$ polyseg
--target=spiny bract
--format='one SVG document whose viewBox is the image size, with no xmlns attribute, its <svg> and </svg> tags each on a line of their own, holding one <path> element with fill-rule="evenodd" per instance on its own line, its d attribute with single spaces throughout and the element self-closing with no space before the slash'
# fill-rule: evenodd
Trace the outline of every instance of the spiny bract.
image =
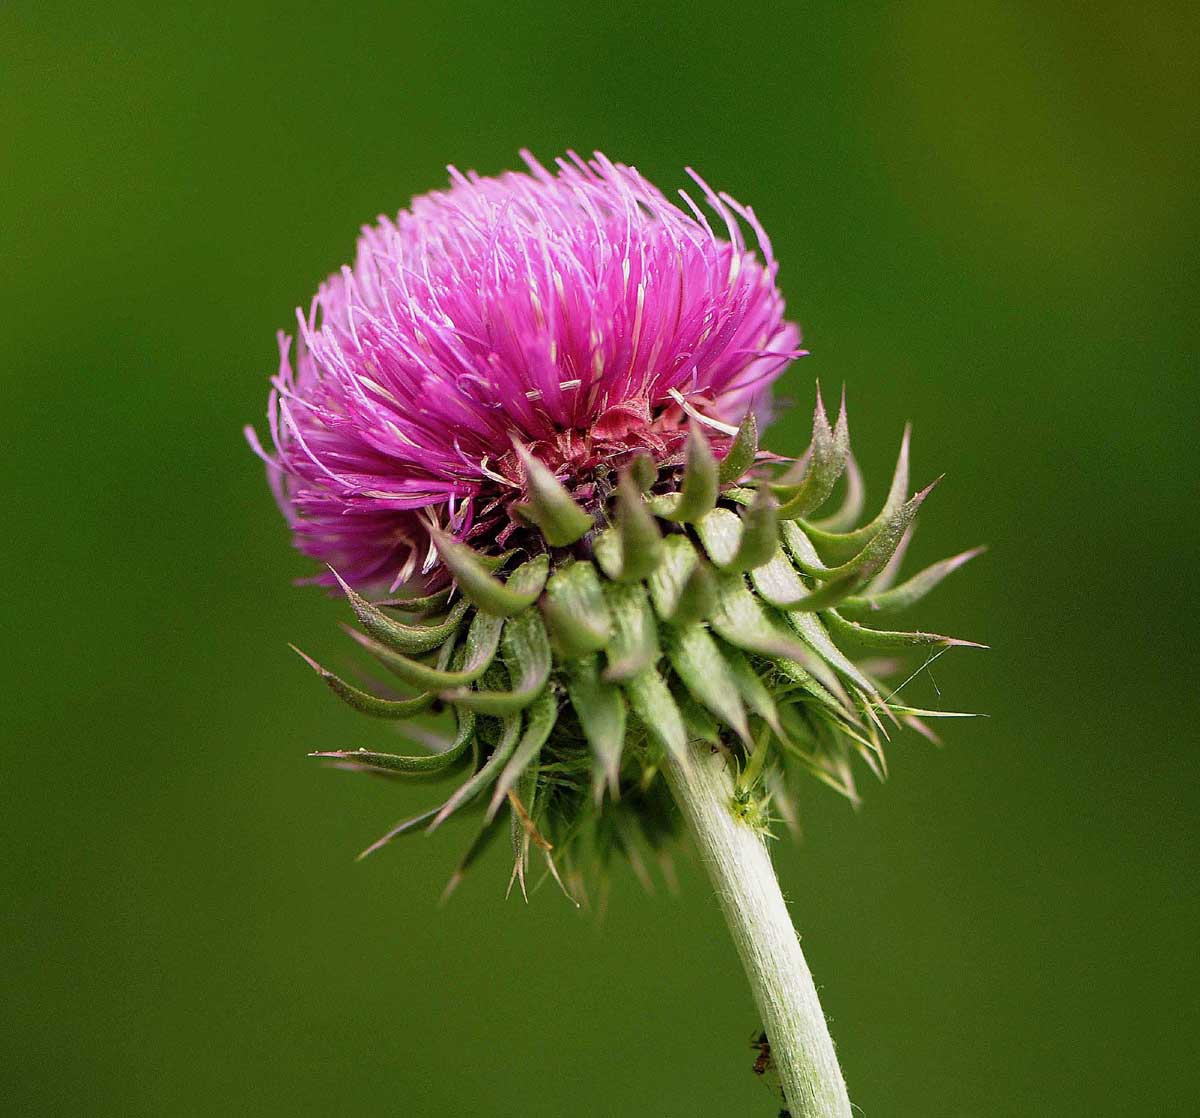
<svg viewBox="0 0 1200 1118">
<path fill-rule="evenodd" d="M 861 527 L 862 483 L 850 451 L 844 404 L 832 426 L 818 395 L 811 448 L 795 462 L 759 450 L 757 432 L 766 386 L 798 353 L 798 330 L 784 319 L 768 242 L 750 211 L 698 183 L 731 236 L 716 238 L 696 206 L 680 212 L 635 172 L 600 158 L 560 162 L 557 177 L 530 160 L 531 175 L 456 176 L 451 191 L 419 200 L 394 223 L 365 231 L 357 265 L 326 285 L 302 331 L 299 376 L 291 374 L 287 339 L 269 413 L 277 455 L 264 455 L 276 493 L 303 550 L 325 560 L 360 624 L 355 640 L 411 689 L 409 696 L 369 694 L 304 656 L 337 696 L 367 715 L 398 720 L 449 707 L 456 730 L 439 748 L 409 756 L 368 749 L 317 752 L 339 767 L 390 776 L 461 774 L 447 800 L 396 826 L 364 852 L 471 805 L 482 807 L 483 823 L 452 884 L 507 822 L 521 889 L 534 846 L 580 896 L 584 869 L 620 850 L 642 874 L 644 852 L 661 850 L 677 819 L 658 768 L 664 755 L 698 747 L 724 751 L 737 772 L 732 810 L 765 832 L 774 816 L 793 822 L 790 774 L 804 770 L 854 799 L 853 755 L 882 777 L 888 728 L 906 723 L 928 735 L 922 716 L 878 682 L 885 663 L 852 659 L 852 650 L 887 654 L 971 643 L 933 634 L 869 629 L 857 619 L 885 615 L 914 603 L 975 552 L 966 552 L 894 585 L 911 525 L 932 485 L 909 497 L 907 430 L 883 509 Z M 812 519 L 846 474 L 842 507 L 824 520 Z M 733 211 L 755 228 L 764 263 L 743 243 Z M 400 597 L 365 595 L 381 583 Z"/>
</svg>

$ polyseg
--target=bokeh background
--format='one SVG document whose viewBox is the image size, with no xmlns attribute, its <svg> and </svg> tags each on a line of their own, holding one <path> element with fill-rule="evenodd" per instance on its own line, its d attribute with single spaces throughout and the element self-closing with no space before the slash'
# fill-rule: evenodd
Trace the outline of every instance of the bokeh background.
<svg viewBox="0 0 1200 1118">
<path fill-rule="evenodd" d="M 805 840 L 776 854 L 858 1106 L 868 1118 L 1181 1115 L 1198 1113 L 1196 819 L 1196 241 L 1198 29 L 1194 6 L 1120 3 L 648 4 L 36 4 L 10 0 L 0 7 L 0 355 L 6 558 L 0 831 L 1 1099 L 8 1115 L 685 1116 L 775 1113 L 750 1070 L 754 1011 L 699 866 L 684 860 L 681 893 L 648 895 L 619 873 L 605 919 L 576 913 L 552 889 L 505 903 L 503 851 L 476 870 L 446 909 L 436 899 L 467 838 L 463 827 L 354 865 L 353 853 L 431 794 L 321 770 L 303 754 L 387 733 L 337 706 L 284 646 L 289 639 L 338 662 L 337 603 L 290 583 L 303 574 L 239 428 L 262 417 L 277 328 L 350 253 L 358 225 L 443 182 L 446 162 L 491 173 L 515 164 L 517 148 L 604 150 L 673 189 L 687 163 L 756 208 L 774 238 L 787 297 L 813 352 L 782 385 L 795 402 L 770 436 L 784 450 L 804 446 L 814 378 L 849 389 L 855 447 L 880 496 L 904 419 L 914 419 L 916 480 L 947 471 L 913 545 L 918 563 L 982 541 L 992 550 L 948 583 L 923 614 L 928 626 L 991 642 L 991 652 L 946 655 L 911 695 L 991 717 L 949 725 L 945 749 L 898 739 L 887 786 L 869 784 L 859 813 L 816 785 L 804 791 Z"/>
</svg>

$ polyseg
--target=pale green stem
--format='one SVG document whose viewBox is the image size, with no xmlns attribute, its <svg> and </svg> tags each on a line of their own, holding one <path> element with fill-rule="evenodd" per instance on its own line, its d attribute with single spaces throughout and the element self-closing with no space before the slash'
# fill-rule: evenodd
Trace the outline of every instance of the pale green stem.
<svg viewBox="0 0 1200 1118">
<path fill-rule="evenodd" d="M 762 837 L 734 814 L 728 757 L 695 746 L 682 758 L 668 760 L 664 768 L 671 791 L 691 828 L 751 986 L 753 994 L 793 1118 L 849 1118 L 851 1110 L 846 1088 L 818 996 Z"/>
</svg>

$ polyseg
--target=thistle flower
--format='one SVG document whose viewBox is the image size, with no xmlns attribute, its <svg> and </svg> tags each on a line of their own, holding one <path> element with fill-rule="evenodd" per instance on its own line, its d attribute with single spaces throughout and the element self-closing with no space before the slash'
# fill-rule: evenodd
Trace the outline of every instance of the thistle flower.
<svg viewBox="0 0 1200 1118">
<path fill-rule="evenodd" d="M 362 629 L 350 635 L 409 688 L 406 694 L 368 692 L 303 657 L 338 697 L 369 716 L 403 720 L 448 706 L 455 732 L 432 750 L 400 755 L 372 746 L 315 753 L 343 768 L 392 776 L 460 774 L 449 798 L 398 824 L 366 850 L 480 804 L 482 825 L 452 884 L 507 821 L 521 890 L 534 848 L 575 897 L 584 891 L 584 869 L 621 851 L 642 873 L 645 853 L 663 851 L 684 811 L 717 878 L 724 858 L 740 866 L 720 895 L 735 934 L 749 919 L 731 899 L 756 875 L 754 852 L 776 818 L 793 822 L 792 778 L 806 771 L 854 800 L 854 757 L 882 777 L 885 739 L 903 723 L 929 735 L 925 717 L 879 680 L 885 666 L 856 653 L 933 652 L 966 642 L 919 631 L 882 630 L 861 623 L 911 605 L 975 552 L 941 562 L 896 585 L 897 571 L 916 515 L 933 485 L 909 495 L 908 430 L 882 510 L 858 527 L 864 490 L 849 447 L 845 402 L 831 425 L 818 391 L 810 448 L 796 460 L 767 453 L 757 443 L 771 382 L 801 353 L 799 329 L 786 319 L 769 240 L 752 212 L 692 174 L 702 205 L 684 190 L 675 205 L 630 167 L 571 154 L 552 173 L 526 154 L 527 171 L 490 178 L 451 171 L 451 186 L 362 231 L 355 264 L 327 280 L 298 324 L 297 351 L 283 334 L 268 412 L 272 452 L 248 430 L 299 548 L 327 566 L 317 580 L 341 590 Z M 826 1053 L 827 1110 L 801 1108 L 802 1076 L 787 1087 L 794 1113 L 840 1113 L 844 1092 L 818 1006 L 790 1047 Z M 815 520 L 845 474 L 841 508 Z M 773 1046 L 787 1051 L 786 1021 L 771 1019 Z M 781 901 L 763 920 L 791 929 Z M 786 934 L 772 957 L 791 958 Z"/>
<path fill-rule="evenodd" d="M 281 360 L 269 407 L 277 457 L 264 456 L 301 550 L 336 568 L 353 586 L 400 585 L 436 568 L 430 525 L 487 545 L 538 547 L 537 540 L 524 540 L 512 508 L 527 497 L 521 445 L 568 485 L 585 506 L 603 499 L 604 481 L 643 447 L 662 463 L 679 462 L 689 409 L 735 423 L 764 396 L 770 381 L 799 353 L 797 328 L 784 320 L 769 243 L 751 212 L 696 181 L 729 239 L 719 238 L 702 211 L 685 193 L 688 214 L 673 206 L 641 176 L 598 155 L 590 165 L 574 157 L 553 175 L 526 154 L 529 173 L 488 178 L 451 171 L 451 189 L 415 199 L 410 210 L 363 229 L 355 264 L 324 283 L 305 316 L 297 312 L 299 341 L 295 370 L 287 336 L 280 335 Z M 745 244 L 737 214 L 757 233 L 762 260 Z"/>
</svg>

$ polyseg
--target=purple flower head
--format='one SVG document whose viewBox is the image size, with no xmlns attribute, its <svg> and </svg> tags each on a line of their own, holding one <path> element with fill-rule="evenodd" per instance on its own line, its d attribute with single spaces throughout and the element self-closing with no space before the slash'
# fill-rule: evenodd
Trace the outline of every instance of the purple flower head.
<svg viewBox="0 0 1200 1118">
<path fill-rule="evenodd" d="M 280 334 L 280 364 L 268 405 L 273 456 L 249 432 L 301 551 L 336 568 L 353 585 L 395 587 L 424 573 L 439 579 L 428 526 L 442 526 L 484 550 L 502 547 L 521 524 L 512 506 L 526 495 L 518 444 L 542 460 L 585 507 L 606 494 L 603 479 L 642 449 L 667 466 L 681 459 L 689 417 L 706 422 L 718 450 L 748 409 L 761 407 L 771 383 L 800 351 L 798 328 L 786 320 L 769 241 L 752 212 L 691 174 L 715 221 L 683 190 L 677 207 L 634 170 L 598 154 L 588 162 L 571 153 L 552 172 L 523 152 L 528 170 L 487 177 L 450 170 L 451 187 L 416 198 L 409 209 L 362 230 L 355 261 L 322 284 L 307 316 L 300 312 L 294 363 L 290 337 Z M 743 225 L 752 230 L 758 248 L 746 244 Z"/>
<path fill-rule="evenodd" d="M 910 493 L 907 431 L 883 508 L 865 524 L 844 399 L 832 422 L 818 391 L 809 447 L 798 459 L 759 450 L 758 425 L 772 382 L 799 353 L 799 330 L 786 320 L 770 246 L 753 213 L 692 175 L 700 194 L 675 206 L 631 168 L 569 154 L 551 172 L 526 155 L 527 171 L 488 178 L 451 171 L 450 189 L 419 197 L 395 218 L 364 229 L 354 263 L 323 284 L 293 341 L 283 335 L 269 408 L 271 453 L 248 431 L 301 551 L 325 563 L 361 628 L 349 634 L 402 688 L 349 682 L 303 652 L 303 660 L 341 702 L 375 719 L 403 720 L 438 711 L 453 717 L 453 734 L 410 756 L 361 746 L 313 753 L 337 768 L 393 777 L 463 774 L 448 799 L 396 824 L 363 853 L 474 806 L 483 820 L 448 889 L 507 822 L 519 886 L 537 857 L 575 900 L 584 892 L 584 878 L 621 852 L 639 867 L 643 848 L 664 856 L 683 816 L 671 804 L 697 760 L 730 783 L 713 802 L 766 836 L 774 819 L 793 820 L 789 776 L 806 771 L 855 800 L 854 756 L 883 776 L 882 739 L 903 722 L 927 734 L 927 716 L 878 677 L 891 661 L 855 660 L 840 645 L 886 653 L 972 643 L 931 633 L 876 629 L 859 620 L 912 604 L 976 552 L 966 552 L 894 584 L 915 516 L 934 486 Z M 841 487 L 841 507 L 819 516 Z M 392 600 L 375 592 L 405 586 Z"/>
</svg>

